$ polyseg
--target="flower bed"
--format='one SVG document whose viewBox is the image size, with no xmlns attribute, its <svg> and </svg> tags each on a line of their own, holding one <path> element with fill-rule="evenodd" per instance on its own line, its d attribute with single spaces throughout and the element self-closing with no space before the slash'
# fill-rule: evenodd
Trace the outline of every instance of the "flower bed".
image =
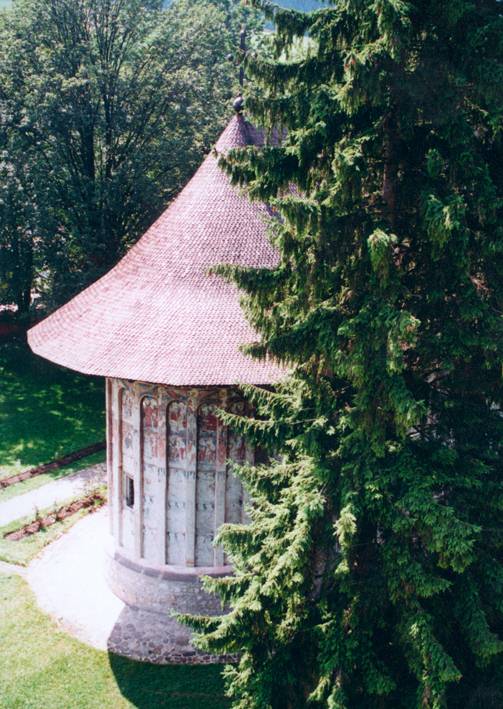
<svg viewBox="0 0 503 709">
<path fill-rule="evenodd" d="M 84 509 L 93 512 L 100 508 L 106 501 L 105 495 L 101 491 L 97 490 L 83 498 L 62 506 L 53 512 L 43 517 L 37 517 L 32 521 L 17 529 L 8 532 L 3 535 L 4 539 L 8 541 L 19 541 L 49 527 L 54 524 L 74 515 Z"/>
</svg>

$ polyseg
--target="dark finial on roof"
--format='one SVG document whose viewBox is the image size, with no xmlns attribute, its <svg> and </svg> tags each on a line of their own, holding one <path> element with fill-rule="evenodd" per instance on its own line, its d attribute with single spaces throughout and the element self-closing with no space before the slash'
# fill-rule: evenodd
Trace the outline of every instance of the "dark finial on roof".
<svg viewBox="0 0 503 709">
<path fill-rule="evenodd" d="M 233 107 L 236 112 L 236 113 L 241 114 L 244 108 L 244 100 L 243 96 L 239 95 L 233 102 Z"/>
</svg>

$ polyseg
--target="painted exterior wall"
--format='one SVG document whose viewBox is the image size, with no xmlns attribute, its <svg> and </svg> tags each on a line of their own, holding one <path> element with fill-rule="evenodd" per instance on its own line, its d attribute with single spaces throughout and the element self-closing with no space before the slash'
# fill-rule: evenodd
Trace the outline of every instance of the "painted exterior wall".
<svg viewBox="0 0 503 709">
<path fill-rule="evenodd" d="M 214 546 L 214 538 L 223 522 L 246 523 L 242 485 L 229 469 L 228 459 L 241 463 L 254 460 L 254 452 L 241 436 L 227 429 L 217 417 L 217 408 L 244 413 L 245 405 L 236 392 L 228 388 L 198 389 L 176 388 L 109 378 L 107 385 L 108 472 L 112 535 L 114 542 L 110 579 L 115 591 L 127 602 L 158 608 L 157 598 L 170 599 L 179 606 L 175 599 L 184 597 L 183 606 L 197 612 L 209 612 L 216 605 L 214 600 L 209 601 L 199 586 L 198 577 L 203 574 L 219 574 L 231 571 L 222 549 Z"/>
</svg>

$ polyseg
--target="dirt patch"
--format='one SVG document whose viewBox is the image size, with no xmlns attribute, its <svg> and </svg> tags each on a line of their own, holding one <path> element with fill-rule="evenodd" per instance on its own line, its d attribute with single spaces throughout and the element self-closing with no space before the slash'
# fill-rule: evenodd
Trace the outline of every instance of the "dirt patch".
<svg viewBox="0 0 503 709">
<path fill-rule="evenodd" d="M 48 463 L 43 464 L 6 478 L 0 480 L 0 489 L 8 487 L 13 484 L 21 482 L 25 480 L 52 470 L 55 470 L 100 451 L 105 449 L 107 442 L 103 441 L 68 454 Z"/>
<path fill-rule="evenodd" d="M 11 541 L 19 541 L 44 529 L 75 514 L 83 509 L 87 509 L 89 513 L 95 511 L 105 504 L 106 500 L 104 495 L 99 491 L 94 491 L 85 497 L 66 505 L 62 506 L 52 513 L 43 517 L 37 517 L 31 522 L 18 529 L 4 534 L 4 539 Z"/>
</svg>

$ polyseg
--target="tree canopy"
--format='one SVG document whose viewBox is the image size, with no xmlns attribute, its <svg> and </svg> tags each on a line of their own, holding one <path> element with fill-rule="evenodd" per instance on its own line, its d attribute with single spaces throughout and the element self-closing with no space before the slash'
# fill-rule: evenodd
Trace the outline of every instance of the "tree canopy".
<svg viewBox="0 0 503 709">
<path fill-rule="evenodd" d="M 281 259 L 276 270 L 222 267 L 220 271 L 242 288 L 244 309 L 261 338 L 247 347 L 253 357 L 272 356 L 294 371 L 274 391 L 246 388 L 258 414 L 254 420 L 225 415 L 225 420 L 277 454 L 270 464 L 238 470 L 254 500 L 249 527 L 226 525 L 219 536 L 235 565 L 235 576 L 207 582 L 231 608 L 227 616 L 189 620 L 199 631 L 199 646 L 216 653 L 240 652 L 238 664 L 227 669 L 229 690 L 237 709 L 291 709 L 309 706 L 335 709 L 494 706 L 503 703 L 503 493 L 501 401 L 503 200 L 502 141 L 503 17 L 500 2 L 452 0 L 342 0 L 309 16 L 260 2 L 276 23 L 275 57 L 249 56 L 247 108 L 262 125 L 286 131 L 281 145 L 235 151 L 221 162 L 235 183 L 245 186 L 251 198 L 267 200 L 281 217 L 270 229 Z"/>
<path fill-rule="evenodd" d="M 50 303 L 59 303 L 107 270 L 136 239 L 184 184 L 211 145 L 227 117 L 236 71 L 226 56 L 236 48 L 240 22 L 246 14 L 254 21 L 253 11 L 240 9 L 237 3 L 224 1 L 178 0 L 165 10 L 159 0 L 18 0 L 11 10 L 0 13 L 0 236 L 1 301 L 16 303 L 20 311 L 27 310 L 34 281 Z"/>
</svg>

